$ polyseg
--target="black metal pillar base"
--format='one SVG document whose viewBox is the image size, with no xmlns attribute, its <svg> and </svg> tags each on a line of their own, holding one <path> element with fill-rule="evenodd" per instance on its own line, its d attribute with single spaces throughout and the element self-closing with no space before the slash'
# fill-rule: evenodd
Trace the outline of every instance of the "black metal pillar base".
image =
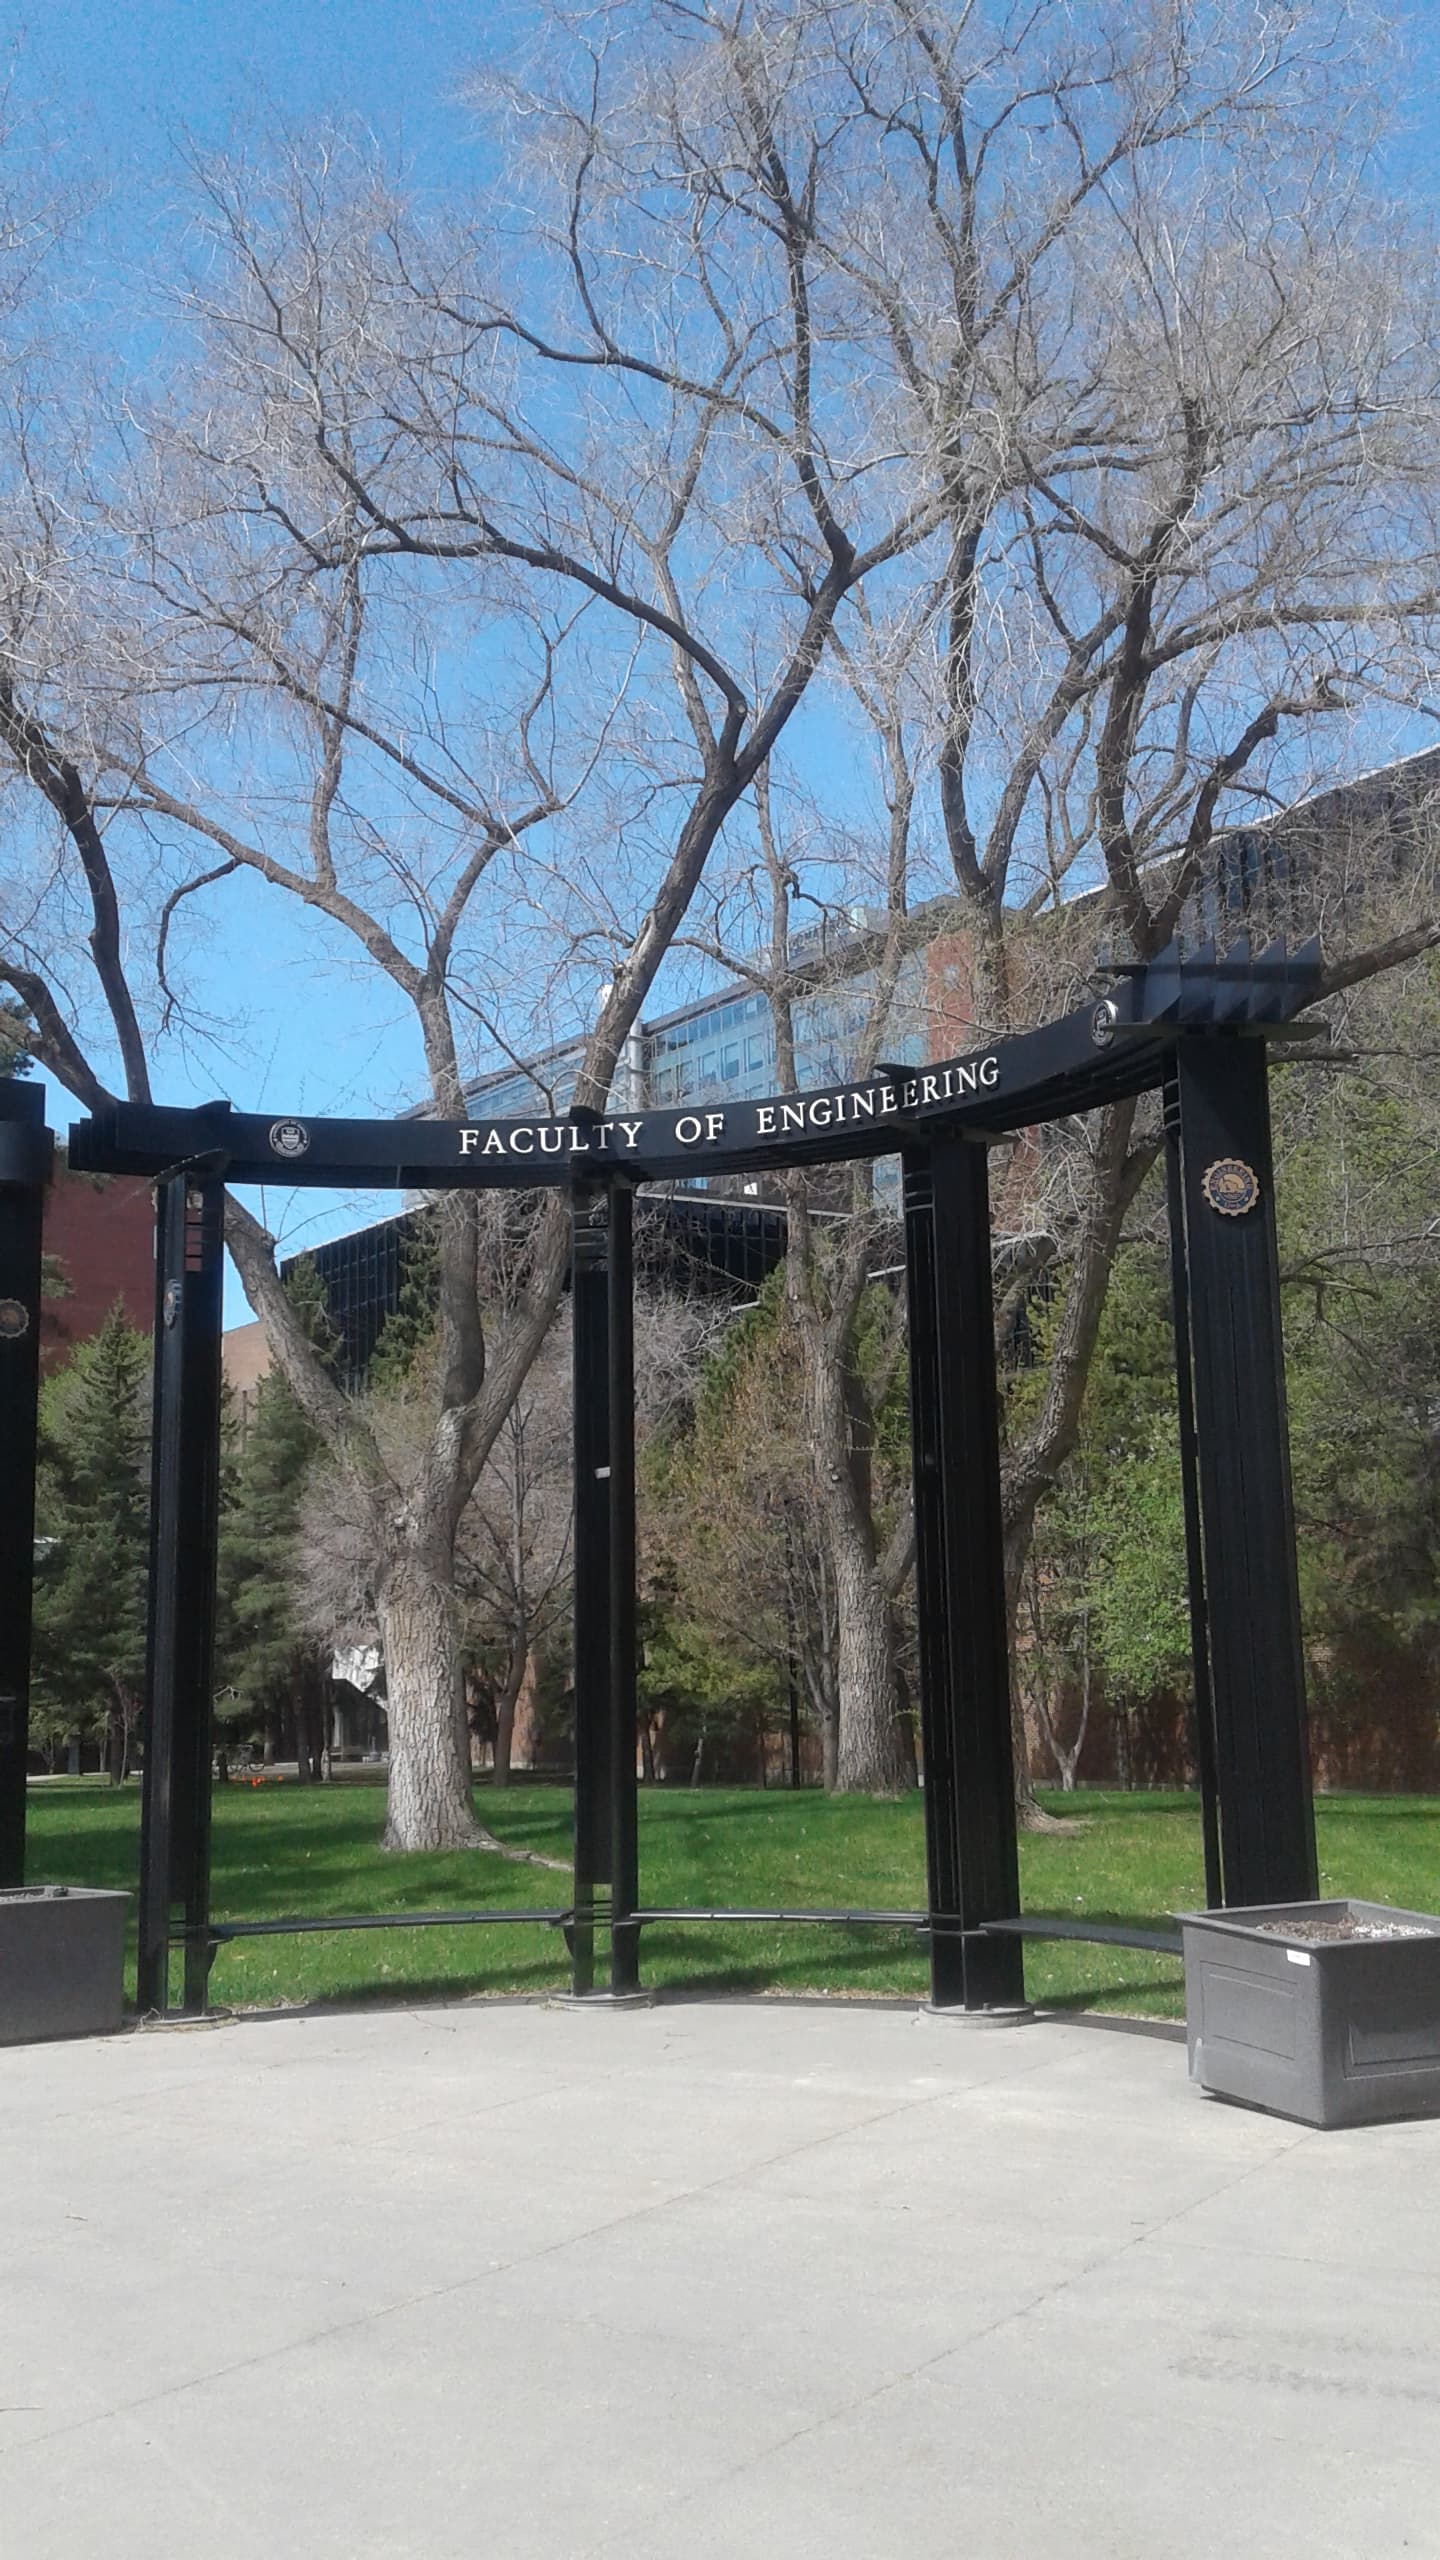
<svg viewBox="0 0 1440 2560">
<path fill-rule="evenodd" d="M 219 1496 L 224 1193 L 219 1178 L 176 1173 L 157 1192 L 157 1262 L 147 1714 L 143 1778 L 137 1996 L 141 2012 L 169 2012 L 170 1956 L 177 1912 L 184 1955 L 183 2010 L 203 2015 L 208 1999 L 215 1589 Z"/>
<path fill-rule="evenodd" d="M 24 1883 L 41 1293 L 43 1204 L 51 1167 L 52 1142 L 45 1124 L 42 1088 L 7 1077 L 0 1080 L 0 1889 Z"/>
<path fill-rule="evenodd" d="M 1287 1424 L 1266 1057 L 1262 1041 L 1213 1033 L 1179 1040 L 1175 1071 L 1180 1133 L 1180 1186 L 1189 1310 L 1208 1654 L 1224 1902 L 1232 1906 L 1312 1898 L 1318 1888 Z"/>
<path fill-rule="evenodd" d="M 1024 2001 L 1023 1948 L 1018 1939 L 978 1935 L 987 1921 L 1018 1917 L 1020 1898 L 1006 1614 L 986 1151 L 983 1146 L 955 1139 L 904 1153 L 904 1178 L 920 1675 L 928 1893 L 932 2002 L 937 2009 L 1012 2010 Z"/>
<path fill-rule="evenodd" d="M 1008 2005 L 996 2004 L 986 2007 L 968 2007 L 952 2002 L 944 2003 L 933 2000 L 922 2005 L 921 2014 L 976 2028 L 1002 2029 L 1034 2023 L 1036 2013 L 1033 2005 L 1023 2001 Z"/>
<path fill-rule="evenodd" d="M 553 1994 L 548 2005 L 566 2009 L 585 2010 L 627 2011 L 649 2009 L 658 2005 L 658 1997 L 654 1991 L 638 1988 L 633 1990 L 592 1990 L 582 1993 L 574 1992 Z"/>
<path fill-rule="evenodd" d="M 610 1922 L 610 1991 L 625 1996 L 638 1990 L 638 1928 L 631 1918 L 638 1901 L 638 1830 L 636 1788 L 636 1658 L 632 1193 L 619 1183 L 577 1188 L 572 1227 L 572 1300 L 574 1463 L 575 1906 Z M 578 1998 L 595 1995 L 595 1918 L 578 1919 L 571 1932 L 573 1992 Z M 600 1888 L 609 1887 L 608 1915 L 597 1905 Z"/>
</svg>

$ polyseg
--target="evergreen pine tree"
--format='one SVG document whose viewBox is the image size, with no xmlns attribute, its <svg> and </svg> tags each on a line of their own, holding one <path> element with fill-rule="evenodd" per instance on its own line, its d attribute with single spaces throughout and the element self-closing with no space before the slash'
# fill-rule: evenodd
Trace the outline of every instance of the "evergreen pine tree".
<svg viewBox="0 0 1440 2560">
<path fill-rule="evenodd" d="M 34 1633 L 34 1697 L 40 1735 L 101 1734 L 112 1779 L 124 1776 L 143 1697 L 146 1628 L 150 1347 L 128 1324 L 118 1303 L 95 1336 L 42 1388 L 37 1523 L 44 1561 L 36 1586 Z"/>
<path fill-rule="evenodd" d="M 33 1031 L 24 1008 L 9 998 L 0 999 L 0 1076 L 23 1076 L 29 1073 L 32 1062 L 28 1044 Z"/>
<path fill-rule="evenodd" d="M 300 1778 L 320 1777 L 323 1746 L 323 1671 L 314 1643 L 297 1629 L 295 1607 L 296 1548 L 305 1475 L 320 1444 L 283 1375 L 277 1368 L 260 1380 L 252 1416 L 232 1465 L 219 1542 L 220 1671 L 226 1719 L 240 1718 L 264 1731 L 267 1755 L 272 1755 L 282 1726 L 293 1723 Z M 312 1339 L 324 1343 L 329 1330 L 322 1284 L 309 1258 L 300 1263 L 287 1285 Z"/>
<path fill-rule="evenodd" d="M 437 1213 L 433 1210 L 416 1212 L 402 1238 L 397 1306 L 384 1319 L 366 1374 L 367 1387 L 378 1394 L 407 1386 L 420 1360 L 435 1339 L 439 1313 L 440 1261 Z"/>
</svg>

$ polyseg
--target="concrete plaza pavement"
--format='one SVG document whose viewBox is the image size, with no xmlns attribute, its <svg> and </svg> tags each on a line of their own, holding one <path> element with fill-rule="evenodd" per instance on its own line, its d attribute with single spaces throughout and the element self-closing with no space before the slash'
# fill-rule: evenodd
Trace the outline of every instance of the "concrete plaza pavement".
<svg viewBox="0 0 1440 2560">
<path fill-rule="evenodd" d="M 5 2560 L 449 2560 L 958 2560 L 1380 2560 L 1440 2552 L 1440 2123 L 1321 2135 L 1200 2098 L 1174 2040 L 1049 2019 L 1001 2033 L 876 2006 L 684 2003 L 621 2014 L 519 2004 L 301 2015 L 0 2052 L 0 2547 Z"/>
</svg>

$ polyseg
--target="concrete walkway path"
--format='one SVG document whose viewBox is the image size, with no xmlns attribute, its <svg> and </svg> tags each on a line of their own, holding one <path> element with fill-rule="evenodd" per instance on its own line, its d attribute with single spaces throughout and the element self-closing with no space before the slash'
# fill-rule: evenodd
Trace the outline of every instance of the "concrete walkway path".
<svg viewBox="0 0 1440 2560">
<path fill-rule="evenodd" d="M 679 2004 L 624 2015 L 513 2005 L 283 2018 L 0 2053 L 0 2556 L 16 2560 L 874 2560 L 1384 2560 L 1440 2553 L 1440 2123 L 1323 2136 L 1201 2099 L 1173 2040 L 1050 2021 L 1000 2033 L 873 2007 Z"/>
</svg>

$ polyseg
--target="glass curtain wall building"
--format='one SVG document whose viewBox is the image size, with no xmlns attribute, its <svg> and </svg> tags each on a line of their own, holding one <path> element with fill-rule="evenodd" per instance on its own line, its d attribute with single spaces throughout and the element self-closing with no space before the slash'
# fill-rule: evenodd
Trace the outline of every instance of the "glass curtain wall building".
<svg viewBox="0 0 1440 2560">
<path fill-rule="evenodd" d="M 776 1035 L 769 998 L 759 990 L 733 980 L 709 995 L 638 1027 L 627 1042 L 615 1082 L 612 1109 L 639 1109 L 768 1097 L 780 1088 Z M 862 912 L 795 942 L 791 960 L 804 979 L 793 1006 L 797 1083 L 802 1088 L 846 1081 L 851 1074 L 874 1009 L 875 977 L 868 963 L 882 920 Z M 538 1111 L 564 1113 L 573 1094 L 583 1045 L 577 1040 L 549 1050 L 529 1068 L 505 1067 L 467 1087 L 468 1105 L 477 1118 L 524 1117 Z M 880 1051 L 893 1063 L 919 1064 L 939 1051 L 928 1035 L 936 945 L 905 958 Z"/>
</svg>

